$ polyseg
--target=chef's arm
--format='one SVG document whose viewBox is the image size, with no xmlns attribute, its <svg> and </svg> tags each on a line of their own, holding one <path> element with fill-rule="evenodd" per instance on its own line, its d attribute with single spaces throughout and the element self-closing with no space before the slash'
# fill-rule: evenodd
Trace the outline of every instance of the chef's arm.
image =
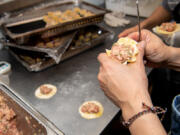
<svg viewBox="0 0 180 135">
<path fill-rule="evenodd" d="M 147 30 L 142 30 L 141 34 L 142 36 L 142 41 L 146 43 L 145 52 L 145 57 L 147 61 L 147 63 L 146 61 L 147 66 L 154 67 L 167 67 L 173 69 L 177 71 L 180 71 L 180 48 L 178 48 L 170 46 L 165 45 L 163 41 L 161 39 L 151 32 Z M 135 33 L 131 33 L 128 37 L 133 39 L 137 41 L 139 37 L 139 33 L 137 32 L 133 32 Z M 175 45 L 173 46 L 178 46 L 179 43 L 180 45 L 180 39 L 179 41 L 180 34 L 176 33 L 176 37 L 174 40 Z"/>
<path fill-rule="evenodd" d="M 150 17 L 141 22 L 141 28 L 144 29 L 151 29 L 156 26 L 161 24 L 161 23 L 169 21 L 171 18 L 171 13 L 162 6 L 159 6 L 152 14 Z M 124 31 L 120 33 L 118 37 L 121 38 L 119 37 L 124 37 L 129 35 L 131 33 L 138 31 L 138 27 L 137 25 L 135 26 L 125 30 Z"/>
<path fill-rule="evenodd" d="M 152 14 L 151 16 L 142 22 L 141 23 L 141 27 L 144 29 L 151 29 L 156 26 L 159 25 L 164 22 L 170 21 L 171 17 L 171 16 L 170 12 L 166 10 L 163 6 L 159 6 Z"/>
<path fill-rule="evenodd" d="M 98 78 L 100 85 L 101 88 L 104 92 L 115 104 L 121 108 L 123 117 L 125 121 L 127 121 L 134 116 L 138 115 L 137 114 L 147 109 L 143 108 L 142 103 L 144 103 L 147 105 L 151 107 L 153 106 L 148 90 L 148 82 L 143 61 L 144 53 L 144 49 L 145 45 L 142 43 L 138 45 L 139 50 L 139 54 L 137 55 L 137 59 L 135 63 L 127 65 L 120 64 L 120 62 L 113 59 L 105 54 L 103 54 L 99 55 L 98 59 L 100 63 L 100 71 L 98 75 Z M 148 113 L 150 114 L 145 114 L 137 118 L 130 126 L 130 131 L 132 135 L 167 135 L 157 115 L 153 113 Z"/>
<path fill-rule="evenodd" d="M 159 119 L 157 115 L 152 113 L 147 114 L 143 115 L 142 116 L 135 120 L 133 124 L 131 125 L 129 129 L 131 133 L 131 135 L 167 135 L 167 134 Z M 144 100 L 137 102 L 132 102 L 132 104 L 125 105 L 122 109 L 123 113 L 123 117 L 126 121 L 127 120 L 131 117 L 132 117 L 132 114 L 137 114 L 137 113 L 142 111 L 142 109 L 140 109 L 141 105 L 142 102 L 146 102 L 146 104 L 150 105 L 151 103 L 150 104 L 146 98 L 146 101 Z"/>
</svg>

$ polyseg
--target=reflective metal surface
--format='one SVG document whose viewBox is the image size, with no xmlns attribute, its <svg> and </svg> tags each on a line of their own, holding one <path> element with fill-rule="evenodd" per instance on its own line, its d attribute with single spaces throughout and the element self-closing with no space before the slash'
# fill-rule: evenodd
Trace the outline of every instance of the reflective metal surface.
<svg viewBox="0 0 180 135">
<path fill-rule="evenodd" d="M 17 93 L 18 93 L 36 108 L 40 112 L 44 115 L 51 121 L 67 135 L 99 135 L 102 131 L 109 123 L 117 113 L 119 110 L 104 94 L 100 88 L 98 83 L 97 76 L 99 69 L 99 64 L 97 60 L 98 53 L 105 52 L 105 48 L 110 48 L 113 43 L 117 40 L 117 35 L 121 32 L 126 28 L 115 28 L 111 29 L 116 33 L 116 38 L 112 40 L 107 40 L 102 45 L 87 51 L 75 57 L 65 61 L 58 65 L 41 72 L 37 73 L 30 73 L 24 68 L 5 50 L 0 51 L 0 60 L 5 60 L 11 63 L 12 67 L 12 73 L 10 77 L 10 86 L 15 89 Z M 102 117 L 98 119 L 92 120 L 86 120 L 81 117 L 78 112 L 78 108 L 83 102 L 90 100 L 96 100 L 102 103 L 104 107 L 104 113 Z M 45 83 L 49 83 L 57 86 L 58 90 L 56 95 L 52 99 L 46 100 L 40 100 L 35 97 L 34 94 L 35 89 L 40 85 Z M 133 26 L 137 24 L 137 19 L 134 17 L 128 17 L 133 23 L 127 27 Z M 147 74 L 151 71 L 147 70 Z"/>
<path fill-rule="evenodd" d="M 5 84 L 2 82 L 0 82 L 0 94 L 4 99 L 5 97 L 6 104 L 11 108 L 12 108 L 16 115 L 16 122 L 18 130 L 24 134 L 29 135 L 63 135 L 63 133 L 58 129 L 50 122 L 36 110 L 28 103 L 17 93 Z"/>
</svg>

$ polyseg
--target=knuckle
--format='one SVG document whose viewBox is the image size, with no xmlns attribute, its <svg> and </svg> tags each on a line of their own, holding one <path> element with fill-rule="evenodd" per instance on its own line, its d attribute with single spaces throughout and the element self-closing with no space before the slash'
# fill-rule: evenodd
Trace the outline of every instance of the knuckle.
<svg viewBox="0 0 180 135">
<path fill-rule="evenodd" d="M 150 33 L 150 31 L 146 29 L 143 29 L 142 32 L 145 33 Z"/>
<path fill-rule="evenodd" d="M 105 62 L 104 61 L 103 66 L 105 70 L 109 70 L 111 65 L 110 64 L 109 62 Z"/>
<path fill-rule="evenodd" d="M 104 53 L 100 53 L 98 57 L 100 58 L 104 56 Z"/>
<path fill-rule="evenodd" d="M 98 58 L 98 59 L 101 63 L 103 56 L 104 58 L 104 54 L 102 53 L 100 53 L 97 58 Z"/>
</svg>

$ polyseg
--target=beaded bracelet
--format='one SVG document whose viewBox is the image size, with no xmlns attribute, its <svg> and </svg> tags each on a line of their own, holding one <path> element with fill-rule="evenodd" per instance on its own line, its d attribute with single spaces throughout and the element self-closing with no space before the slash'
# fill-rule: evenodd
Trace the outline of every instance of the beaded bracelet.
<svg viewBox="0 0 180 135">
<path fill-rule="evenodd" d="M 157 115 L 162 114 L 162 116 L 160 120 L 162 121 L 164 118 L 165 114 L 167 111 L 167 109 L 165 109 L 158 107 L 150 107 L 148 106 L 144 103 L 142 103 L 143 108 L 145 109 L 147 110 L 145 110 L 141 112 L 140 112 L 132 117 L 127 121 L 124 121 L 122 118 L 122 122 L 123 126 L 126 126 L 124 127 L 129 128 L 132 123 L 137 119 L 143 115 L 150 113 L 159 114 Z"/>
</svg>

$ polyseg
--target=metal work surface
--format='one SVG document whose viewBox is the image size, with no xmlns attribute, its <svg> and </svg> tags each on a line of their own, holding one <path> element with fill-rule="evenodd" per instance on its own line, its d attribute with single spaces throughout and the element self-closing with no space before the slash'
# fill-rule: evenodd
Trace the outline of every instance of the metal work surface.
<svg viewBox="0 0 180 135">
<path fill-rule="evenodd" d="M 33 73 L 29 72 L 19 63 L 5 50 L 0 51 L 0 60 L 4 60 L 10 62 L 12 65 L 12 72 L 10 76 L 10 86 L 14 89 L 23 97 L 29 102 L 40 112 L 44 115 L 51 121 L 61 130 L 67 135 L 98 135 L 108 124 L 117 113 L 119 110 L 104 94 L 101 90 L 98 83 L 97 76 L 99 68 L 99 64 L 97 60 L 97 57 L 100 52 L 104 52 L 106 48 L 110 48 L 113 42 L 117 41 L 117 34 L 123 30 L 124 28 L 115 28 L 111 30 L 113 30 L 116 34 L 115 36 L 116 38 L 110 41 L 110 40 L 105 41 L 105 43 L 99 46 L 74 57 L 44 71 L 37 73 Z M 88 120 L 81 118 L 78 112 L 78 108 L 83 102 L 90 100 L 96 100 L 102 103 L 104 107 L 104 113 L 102 117 L 98 119 L 92 120 Z M 34 92 L 37 87 L 45 83 L 49 83 L 57 86 L 58 90 L 56 95 L 52 99 L 46 100 L 39 100 L 34 96 Z M 132 17 L 128 17 L 133 23 L 127 27 L 129 27 L 136 24 L 136 18 Z"/>
</svg>

